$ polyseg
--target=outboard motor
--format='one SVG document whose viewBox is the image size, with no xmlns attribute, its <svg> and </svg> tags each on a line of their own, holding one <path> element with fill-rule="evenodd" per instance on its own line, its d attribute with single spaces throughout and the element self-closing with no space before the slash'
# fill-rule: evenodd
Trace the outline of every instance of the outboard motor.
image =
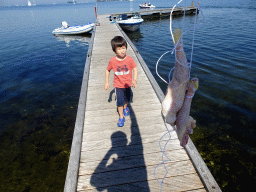
<svg viewBox="0 0 256 192">
<path fill-rule="evenodd" d="M 62 24 L 62 27 L 66 28 L 70 27 L 69 26 L 66 21 L 64 21 L 60 24 Z"/>
</svg>

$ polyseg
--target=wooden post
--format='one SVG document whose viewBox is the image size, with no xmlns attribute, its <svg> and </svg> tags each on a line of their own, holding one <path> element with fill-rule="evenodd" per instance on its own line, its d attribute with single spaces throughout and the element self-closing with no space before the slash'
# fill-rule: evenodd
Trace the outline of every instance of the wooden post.
<svg viewBox="0 0 256 192">
<path fill-rule="evenodd" d="M 95 16 L 97 20 L 97 5 L 96 3 L 95 10 Z"/>
<path fill-rule="evenodd" d="M 98 15 L 97 3 L 96 2 L 95 10 L 96 22 L 96 26 L 100 26 L 100 24 L 97 17 Z"/>
</svg>

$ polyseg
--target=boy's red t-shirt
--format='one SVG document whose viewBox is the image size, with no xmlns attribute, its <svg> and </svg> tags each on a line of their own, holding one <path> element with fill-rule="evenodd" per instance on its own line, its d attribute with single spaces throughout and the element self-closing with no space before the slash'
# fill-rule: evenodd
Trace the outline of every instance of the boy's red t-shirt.
<svg viewBox="0 0 256 192">
<path fill-rule="evenodd" d="M 114 85 L 112 86 L 119 88 L 126 88 L 131 87 L 132 83 L 132 70 L 136 67 L 136 63 L 135 62 L 130 56 L 126 56 L 126 57 L 124 60 L 120 61 L 116 59 L 116 57 L 111 58 L 108 65 L 107 70 L 109 70 L 109 72 L 112 68 L 114 72 Z"/>
</svg>

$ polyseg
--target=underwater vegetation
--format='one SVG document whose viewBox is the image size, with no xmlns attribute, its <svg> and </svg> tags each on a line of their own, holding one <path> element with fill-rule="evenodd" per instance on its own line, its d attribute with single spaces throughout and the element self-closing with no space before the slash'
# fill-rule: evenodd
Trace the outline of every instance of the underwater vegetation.
<svg viewBox="0 0 256 192">
<path fill-rule="evenodd" d="M 32 114 L 25 114 L 20 120 L 16 121 L 9 125 L 0 134 L 0 187 L 1 191 L 15 191 L 19 192 L 32 191 L 51 191 L 55 192 L 59 191 L 63 191 L 64 187 L 66 174 L 69 158 L 74 126 L 75 124 L 76 110 L 77 106 L 63 106 L 58 113 L 53 109 L 42 109 Z"/>
<path fill-rule="evenodd" d="M 192 105 L 191 115 L 197 120 L 197 126 L 194 130 L 194 133 L 190 137 L 198 150 L 219 186 L 223 192 L 236 191 L 250 191 L 256 180 L 256 156 L 255 134 L 256 130 L 254 129 L 255 123 L 252 116 L 243 117 L 242 113 L 231 108 L 223 104 L 219 104 L 217 105 L 206 99 L 204 99 L 198 96 Z M 214 105 L 213 110 L 209 110 L 209 105 Z"/>
</svg>

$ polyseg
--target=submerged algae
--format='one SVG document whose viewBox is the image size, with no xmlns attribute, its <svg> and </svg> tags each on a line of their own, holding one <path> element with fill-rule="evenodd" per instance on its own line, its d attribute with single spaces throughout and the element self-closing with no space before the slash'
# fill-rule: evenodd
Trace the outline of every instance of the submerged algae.
<svg viewBox="0 0 256 192">
<path fill-rule="evenodd" d="M 0 139 L 1 139 L 0 146 L 0 162 L 0 187 L 1 191 L 63 191 L 68 163 L 71 145 L 77 107 L 70 106 L 66 106 L 61 109 L 60 108 L 61 114 L 51 114 L 52 111 L 46 110 L 40 110 L 34 114 L 27 114 L 22 117 L 21 120 L 14 122 L 1 132 Z"/>
<path fill-rule="evenodd" d="M 229 105 L 222 103 L 213 102 L 198 96 L 192 104 L 191 114 L 197 121 L 197 126 L 194 130 L 194 133 L 190 137 L 195 145 L 200 154 L 223 192 L 236 191 L 250 191 L 256 179 L 256 165 L 252 162 L 256 162 L 256 147 L 255 143 L 249 142 L 254 140 L 256 130 L 252 129 L 255 125 L 250 116 L 246 117 L 242 116 L 240 110 L 235 110 Z M 214 110 L 209 109 L 209 105 Z"/>
</svg>

